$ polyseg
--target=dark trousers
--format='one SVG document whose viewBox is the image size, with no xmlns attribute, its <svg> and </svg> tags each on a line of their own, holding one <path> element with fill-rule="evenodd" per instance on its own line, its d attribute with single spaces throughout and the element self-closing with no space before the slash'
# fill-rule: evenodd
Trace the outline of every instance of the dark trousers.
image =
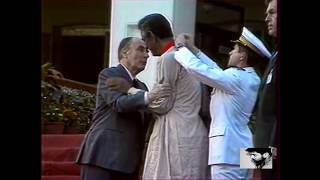
<svg viewBox="0 0 320 180">
<path fill-rule="evenodd" d="M 116 171 L 110 170 L 95 166 L 89 165 L 81 165 L 81 180 L 137 180 L 139 179 L 137 173 L 128 174 Z"/>
<path fill-rule="evenodd" d="M 280 172 L 279 161 L 275 159 L 273 159 L 273 165 L 272 169 L 263 169 L 259 170 L 261 171 L 261 180 L 280 180 Z"/>
</svg>

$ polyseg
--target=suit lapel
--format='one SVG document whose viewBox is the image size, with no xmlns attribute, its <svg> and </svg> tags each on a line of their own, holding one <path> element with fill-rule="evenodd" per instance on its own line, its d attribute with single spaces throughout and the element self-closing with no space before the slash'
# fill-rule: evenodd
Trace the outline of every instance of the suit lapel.
<svg viewBox="0 0 320 180">
<path fill-rule="evenodd" d="M 116 67 L 119 69 L 120 73 L 122 76 L 124 78 L 130 82 L 132 86 L 132 80 L 126 69 L 120 64 Z"/>
<path fill-rule="evenodd" d="M 270 58 L 270 61 L 266 70 L 263 76 L 261 84 L 262 86 L 260 87 L 263 87 L 259 90 L 263 89 L 263 88 L 266 84 L 267 79 L 269 74 L 274 67 L 275 65 L 275 63 L 277 59 L 277 52 L 273 53 L 275 54 Z"/>
<path fill-rule="evenodd" d="M 121 73 L 121 75 L 123 75 L 122 77 L 128 80 L 131 84 L 132 86 L 133 84 L 133 82 L 130 76 L 125 68 L 124 68 L 120 63 L 117 67 Z M 137 87 L 136 88 L 148 91 L 148 90 L 144 83 L 137 79 L 136 78 L 137 82 L 136 85 Z"/>
<path fill-rule="evenodd" d="M 125 80 L 126 78 L 129 82 L 133 83 L 133 82 L 130 76 L 125 68 L 120 64 L 117 66 L 118 68 L 121 72 L 122 75 L 123 73 Z M 137 86 L 136 88 L 148 91 L 148 90 L 144 83 L 139 80 L 136 78 L 137 82 L 136 85 L 137 83 L 136 87 Z"/>
</svg>

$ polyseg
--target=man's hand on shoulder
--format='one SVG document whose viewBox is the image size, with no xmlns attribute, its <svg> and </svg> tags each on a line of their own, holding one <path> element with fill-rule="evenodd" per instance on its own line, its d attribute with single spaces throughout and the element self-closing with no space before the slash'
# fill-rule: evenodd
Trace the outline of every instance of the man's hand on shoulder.
<svg viewBox="0 0 320 180">
<path fill-rule="evenodd" d="M 106 80 L 106 84 L 107 84 L 109 90 L 115 91 L 119 91 L 125 93 L 127 93 L 130 88 L 131 88 L 131 84 L 125 79 L 120 77 L 111 77 Z"/>
</svg>

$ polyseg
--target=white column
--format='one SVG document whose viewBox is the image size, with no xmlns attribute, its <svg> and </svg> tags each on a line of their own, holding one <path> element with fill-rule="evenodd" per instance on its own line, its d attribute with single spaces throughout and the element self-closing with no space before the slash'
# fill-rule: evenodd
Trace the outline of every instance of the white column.
<svg viewBox="0 0 320 180">
<path fill-rule="evenodd" d="M 173 30 L 175 34 L 176 35 L 177 35 L 183 32 L 192 34 L 194 37 L 195 30 L 196 10 L 196 1 L 198 0 L 174 0 L 173 19 Z"/>
<path fill-rule="evenodd" d="M 168 18 L 172 23 L 174 33 L 188 32 L 194 35 L 195 21 L 196 0 L 112 0 L 111 17 L 110 34 L 109 67 L 119 64 L 117 54 L 119 44 L 122 39 L 129 36 L 132 36 L 141 38 L 140 33 L 137 27 L 138 21 L 145 16 L 152 13 L 158 13 L 162 14 Z M 149 89 L 153 89 L 152 88 L 155 82 L 156 74 L 156 63 L 159 57 L 154 57 L 150 54 L 145 70 L 138 74 L 138 78 L 145 83 L 146 83 Z"/>
</svg>

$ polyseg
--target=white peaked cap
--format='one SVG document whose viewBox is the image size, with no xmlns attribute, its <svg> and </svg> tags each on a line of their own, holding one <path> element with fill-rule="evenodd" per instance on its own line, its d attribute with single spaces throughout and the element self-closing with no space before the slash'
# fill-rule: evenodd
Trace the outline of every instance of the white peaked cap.
<svg viewBox="0 0 320 180">
<path fill-rule="evenodd" d="M 239 39 L 240 40 L 232 41 L 233 42 L 237 42 L 247 47 L 248 47 L 263 57 L 267 57 L 269 60 L 271 56 L 271 54 L 268 50 L 264 45 L 260 39 L 259 39 L 251 32 L 245 27 L 243 27 L 243 30 L 241 35 Z"/>
</svg>

